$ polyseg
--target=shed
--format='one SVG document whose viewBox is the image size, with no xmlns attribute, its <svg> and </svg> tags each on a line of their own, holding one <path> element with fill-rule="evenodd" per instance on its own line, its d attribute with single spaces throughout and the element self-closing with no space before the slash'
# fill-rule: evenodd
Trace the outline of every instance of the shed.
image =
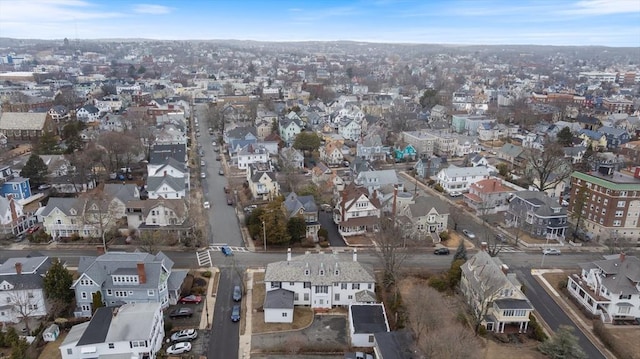
<svg viewBox="0 0 640 359">
<path fill-rule="evenodd" d="M 42 334 L 43 338 L 43 340 L 47 342 L 51 342 L 55 341 L 58 337 L 60 333 L 60 330 L 58 325 L 54 323 L 55 324 L 52 324 L 44 330 Z"/>
</svg>

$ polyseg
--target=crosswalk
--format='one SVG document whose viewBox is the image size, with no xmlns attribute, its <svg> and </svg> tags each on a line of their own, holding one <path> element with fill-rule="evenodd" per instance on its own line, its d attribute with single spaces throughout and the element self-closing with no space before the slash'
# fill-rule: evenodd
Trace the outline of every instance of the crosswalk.
<svg viewBox="0 0 640 359">
<path fill-rule="evenodd" d="M 203 250 L 205 251 L 200 251 L 196 252 L 197 261 L 199 266 L 201 267 L 205 266 L 207 267 L 211 266 L 212 262 L 211 259 L 210 250 Z"/>
<path fill-rule="evenodd" d="M 239 252 L 250 252 L 244 247 L 238 247 L 228 246 L 234 253 Z M 211 245 L 210 248 L 211 251 L 215 251 L 220 252 L 222 247 L 226 245 Z"/>
<path fill-rule="evenodd" d="M 519 253 L 524 251 L 520 249 L 512 246 L 500 246 L 500 253 Z"/>
</svg>

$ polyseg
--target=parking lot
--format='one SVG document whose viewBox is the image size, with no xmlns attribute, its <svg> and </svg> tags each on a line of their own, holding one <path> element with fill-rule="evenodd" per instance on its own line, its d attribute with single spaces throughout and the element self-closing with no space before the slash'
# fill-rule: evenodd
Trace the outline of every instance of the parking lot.
<svg viewBox="0 0 640 359">
<path fill-rule="evenodd" d="M 171 327 L 171 330 L 165 333 L 165 349 L 171 345 L 170 340 L 171 335 L 178 330 L 187 329 L 197 329 L 200 324 L 200 318 L 204 310 L 204 302 L 197 304 L 179 304 L 170 306 L 165 313 L 165 323 L 169 323 Z M 198 330 L 198 337 L 194 340 L 191 341 L 192 347 L 191 351 L 183 356 L 194 355 L 199 355 L 202 353 L 206 353 L 208 340 L 209 331 L 203 330 Z M 178 318 L 170 318 L 168 314 L 175 309 L 179 309 L 180 308 L 189 308 L 193 310 L 193 314 L 192 317 Z"/>
</svg>

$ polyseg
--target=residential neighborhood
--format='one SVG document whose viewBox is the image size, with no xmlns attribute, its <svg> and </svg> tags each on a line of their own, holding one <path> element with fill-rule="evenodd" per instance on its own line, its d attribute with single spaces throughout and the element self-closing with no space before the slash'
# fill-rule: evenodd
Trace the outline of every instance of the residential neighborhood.
<svg viewBox="0 0 640 359">
<path fill-rule="evenodd" d="M 586 358 L 638 357 L 626 338 L 640 335 L 640 266 L 637 255 L 640 242 L 640 72 L 634 50 L 617 49 L 595 55 L 587 48 L 536 48 L 461 47 L 373 44 L 366 51 L 355 43 L 263 43 L 259 46 L 232 41 L 52 41 L 16 43 L 0 38 L 0 327 L 13 341 L 0 341 L 0 357 L 33 358 L 292 358 L 305 353 L 323 353 L 329 358 L 444 358 L 553 357 L 547 349 L 566 334 Z"/>
</svg>

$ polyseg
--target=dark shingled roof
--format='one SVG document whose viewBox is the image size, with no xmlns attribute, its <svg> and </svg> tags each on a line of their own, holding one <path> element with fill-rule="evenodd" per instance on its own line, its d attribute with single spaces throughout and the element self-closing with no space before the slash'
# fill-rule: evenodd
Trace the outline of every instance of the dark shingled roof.
<svg viewBox="0 0 640 359">
<path fill-rule="evenodd" d="M 371 333 L 388 332 L 388 327 L 383 306 L 381 305 L 352 305 L 351 308 L 352 321 L 354 326 L 354 333 Z"/>
<path fill-rule="evenodd" d="M 91 344 L 104 343 L 110 327 L 113 316 L 114 307 L 101 307 L 96 310 L 93 317 L 76 346 L 89 345 Z"/>
</svg>

